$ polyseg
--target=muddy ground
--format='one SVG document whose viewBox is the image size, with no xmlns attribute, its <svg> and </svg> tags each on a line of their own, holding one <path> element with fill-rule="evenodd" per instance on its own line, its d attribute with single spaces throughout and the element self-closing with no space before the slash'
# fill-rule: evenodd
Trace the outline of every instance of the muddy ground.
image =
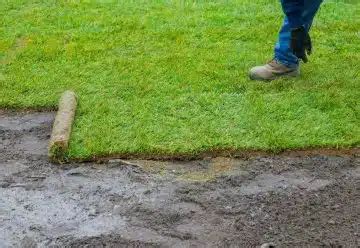
<svg viewBox="0 0 360 248">
<path fill-rule="evenodd" d="M 256 247 L 266 243 L 272 243 L 278 247 L 359 247 L 360 241 L 360 156 L 323 156 L 319 155 L 303 156 L 280 156 L 252 157 L 247 159 L 211 158 L 199 161 L 183 162 L 129 161 L 114 160 L 104 164 L 89 163 L 85 164 L 54 165 L 47 162 L 46 147 L 54 115 L 49 113 L 13 114 L 0 112 L 0 247 L 228 247 Z"/>
</svg>

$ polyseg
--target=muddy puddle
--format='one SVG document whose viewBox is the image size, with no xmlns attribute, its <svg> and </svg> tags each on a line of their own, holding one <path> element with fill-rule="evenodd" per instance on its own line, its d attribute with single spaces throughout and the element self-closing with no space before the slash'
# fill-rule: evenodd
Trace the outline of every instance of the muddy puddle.
<svg viewBox="0 0 360 248">
<path fill-rule="evenodd" d="M 324 156 L 320 155 L 298 156 L 280 156 L 252 157 L 246 160 L 226 158 L 211 158 L 188 162 L 129 161 L 112 160 L 105 164 L 72 164 L 60 166 L 49 163 L 46 156 L 46 149 L 54 113 L 10 114 L 0 113 L 0 247 L 259 247 L 265 243 L 272 243 L 278 247 L 358 247 L 360 243 L 360 158 L 356 156 Z"/>
</svg>

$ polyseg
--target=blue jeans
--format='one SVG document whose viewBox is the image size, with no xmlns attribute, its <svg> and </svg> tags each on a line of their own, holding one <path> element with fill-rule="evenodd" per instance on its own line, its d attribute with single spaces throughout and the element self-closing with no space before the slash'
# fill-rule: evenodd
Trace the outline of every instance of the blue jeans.
<svg viewBox="0 0 360 248">
<path fill-rule="evenodd" d="M 277 42 L 275 48 L 275 59 L 281 63 L 289 67 L 295 67 L 299 65 L 299 60 L 293 53 L 290 48 L 290 41 L 291 29 L 289 24 L 289 20 L 286 16 L 284 22 L 279 34 L 279 38 Z M 305 0 L 305 4 L 302 16 L 303 20 L 303 24 L 309 31 L 310 29 L 314 18 L 323 0 Z M 282 3 L 287 0 L 281 0 Z"/>
</svg>

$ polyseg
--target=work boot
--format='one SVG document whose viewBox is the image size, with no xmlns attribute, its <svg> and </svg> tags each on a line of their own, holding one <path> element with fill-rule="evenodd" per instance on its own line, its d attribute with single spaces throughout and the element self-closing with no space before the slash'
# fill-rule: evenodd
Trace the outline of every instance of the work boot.
<svg viewBox="0 0 360 248">
<path fill-rule="evenodd" d="M 252 68 L 249 73 L 250 79 L 255 80 L 274 80 L 281 77 L 296 77 L 300 75 L 300 70 L 299 66 L 298 66 L 291 68 L 284 65 L 277 61 L 277 60 L 273 59 L 268 63 L 262 66 L 257 66 Z"/>
</svg>

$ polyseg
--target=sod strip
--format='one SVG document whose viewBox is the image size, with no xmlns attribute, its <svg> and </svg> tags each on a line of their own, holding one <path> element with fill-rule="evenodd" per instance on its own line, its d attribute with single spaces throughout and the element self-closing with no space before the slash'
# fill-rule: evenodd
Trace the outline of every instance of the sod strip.
<svg viewBox="0 0 360 248">
<path fill-rule="evenodd" d="M 65 91 L 62 95 L 59 102 L 59 107 L 54 123 L 49 143 L 48 154 L 50 160 L 54 162 L 63 162 L 65 158 L 64 156 L 68 148 L 71 131 L 72 126 L 75 115 L 77 103 L 77 98 L 75 93 L 71 91 Z"/>
</svg>

